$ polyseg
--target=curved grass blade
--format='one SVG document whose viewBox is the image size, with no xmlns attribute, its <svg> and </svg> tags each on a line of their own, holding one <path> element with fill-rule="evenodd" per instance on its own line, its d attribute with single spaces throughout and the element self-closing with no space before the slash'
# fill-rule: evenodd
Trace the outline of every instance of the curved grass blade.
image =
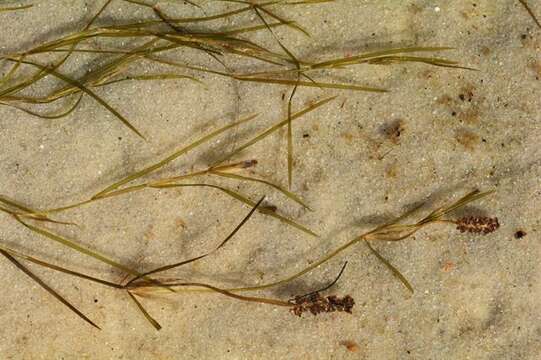
<svg viewBox="0 0 541 360">
<path fill-rule="evenodd" d="M 147 53 L 153 50 L 157 52 L 170 49 L 172 47 L 157 47 L 150 49 L 156 42 L 156 38 L 134 49 L 127 51 L 122 51 L 118 52 L 121 56 L 110 62 L 87 73 L 78 80 L 79 83 L 94 87 L 99 86 L 103 83 L 109 81 L 112 77 L 117 76 L 121 73 L 126 70 L 128 65 L 138 59 L 142 57 Z M 68 84 L 69 85 L 43 98 L 22 99 L 28 102 L 41 103 L 50 103 L 62 98 L 76 93 L 81 91 L 78 87 Z M 66 51 L 70 53 L 81 51 L 74 48 L 77 43 L 73 43 L 69 50 L 61 49 L 57 49 L 51 45 L 39 52 Z M 84 50 L 81 52 L 88 52 L 103 53 L 98 50 L 93 51 Z M 63 46 L 63 44 L 57 44 L 54 46 Z M 16 98 L 15 100 L 20 100 Z"/>
<path fill-rule="evenodd" d="M 168 22 L 172 24 L 191 23 L 195 23 L 206 22 L 215 20 L 222 19 L 236 15 L 251 10 L 251 6 L 247 6 L 247 7 L 239 9 L 226 12 L 219 14 L 201 17 L 174 18 L 168 18 Z M 147 20 L 134 23 L 130 23 L 121 25 L 116 25 L 105 27 L 110 29 L 112 28 L 122 30 L 132 29 L 134 28 L 138 29 L 152 26 L 154 25 L 163 24 L 164 20 Z"/>
<path fill-rule="evenodd" d="M 124 287 L 121 285 L 88 275 L 49 263 L 31 256 L 23 254 L 19 252 L 1 245 L 0 244 L 0 249 L 10 254 L 11 255 L 28 261 L 41 266 L 76 277 L 84 279 L 107 286 L 113 288 L 120 289 Z"/>
<path fill-rule="evenodd" d="M 519 0 L 521 4 L 522 4 L 529 14 L 534 21 L 541 30 L 541 24 L 540 22 L 531 8 L 528 4 L 526 0 Z"/>
<path fill-rule="evenodd" d="M 51 73 L 62 65 L 68 58 L 72 52 L 76 51 L 75 46 L 85 38 L 85 34 L 89 28 L 97 18 L 112 1 L 108 0 L 99 11 L 88 23 L 82 32 L 67 37 L 67 41 L 62 44 L 67 45 L 71 45 L 70 49 L 66 50 L 68 53 L 61 61 L 51 67 L 48 67 L 47 71 L 41 70 L 39 73 L 28 80 L 12 88 L 2 91 L 2 95 L 8 94 L 21 89 L 34 83 L 49 73 Z M 21 56 L 17 57 L 17 62 L 8 75 L 10 75 L 21 62 L 22 57 L 28 54 L 32 54 L 54 49 L 55 44 L 57 46 L 63 42 L 58 40 L 34 49 Z M 55 95 L 51 95 L 49 98 L 42 101 L 35 101 L 38 102 L 50 102 L 74 92 L 74 88 L 61 90 L 61 91 Z M 92 75 L 91 72 L 84 77 L 88 77 Z M 96 32 L 95 30 L 88 32 L 92 34 Z M 2 81 L 6 81 L 5 77 Z"/>
<path fill-rule="evenodd" d="M 7 103 L 0 101 L 0 105 L 3 105 L 15 108 L 28 114 L 33 116 L 47 120 L 54 120 L 69 116 L 79 105 L 81 101 L 83 96 L 79 94 L 79 96 L 75 103 L 66 109 L 56 114 L 43 114 L 32 111 L 16 104 Z"/>
<path fill-rule="evenodd" d="M 411 293 L 415 293 L 413 288 L 407 279 L 403 276 L 399 270 L 395 267 L 376 250 L 370 245 L 369 241 L 364 242 L 370 250 L 392 273 Z"/>
<path fill-rule="evenodd" d="M 26 206 L 12 200 L 10 200 L 5 197 L 1 195 L 0 196 L 0 202 L 1 202 L 10 207 L 15 208 L 21 210 L 25 212 L 32 213 L 34 212 L 34 210 Z"/>
<path fill-rule="evenodd" d="M 133 80 L 141 81 L 164 80 L 176 80 L 185 79 L 193 81 L 204 86 L 203 82 L 194 77 L 185 75 L 164 73 L 165 74 L 157 74 L 141 75 L 129 76 L 125 78 L 121 79 L 111 80 L 101 83 L 96 86 L 105 86 L 110 85 L 116 83 L 127 81 L 135 81 Z"/>
<path fill-rule="evenodd" d="M 290 27 L 295 30 L 299 31 L 308 37 L 311 37 L 308 31 L 299 25 L 294 21 L 290 21 L 282 18 L 265 8 L 264 6 L 260 5 L 255 5 L 256 8 L 259 9 L 266 14 L 271 17 L 283 24 Z"/>
<path fill-rule="evenodd" d="M 460 208 L 472 202 L 487 196 L 495 192 L 494 190 L 483 192 L 481 192 L 477 189 L 476 189 L 458 200 L 454 203 L 447 207 L 442 207 L 434 211 L 420 221 L 417 225 L 421 225 L 436 221 L 440 219 L 444 216 L 451 212 Z"/>
<path fill-rule="evenodd" d="M 51 232 L 47 230 L 27 223 L 21 220 L 19 216 L 15 215 L 14 218 L 20 223 L 31 231 L 70 248 L 78 252 L 91 257 L 129 274 L 137 276 L 141 273 L 117 262 L 96 251 L 91 250 L 80 245 L 71 240 Z M 145 276 L 145 280 L 146 280 L 173 292 L 175 291 L 163 285 L 158 281 Z"/>
<path fill-rule="evenodd" d="M 288 117 L 287 130 L 287 148 L 288 180 L 288 186 L 290 190 L 292 186 L 293 176 L 293 139 L 291 115 L 292 113 L 292 102 L 298 88 L 300 79 L 300 72 L 297 75 L 296 83 L 292 91 L 288 101 L 287 113 Z M 299 64 L 297 67 L 300 68 Z"/>
<path fill-rule="evenodd" d="M 44 289 L 50 294 L 67 307 L 78 316 L 83 320 L 101 331 L 101 328 L 97 325 L 63 297 L 27 268 L 15 259 L 15 258 L 5 251 L 0 249 L 0 253 L 10 261 L 14 265 L 28 276 Z"/>
<path fill-rule="evenodd" d="M 5 84 L 7 84 L 13 77 L 15 75 L 21 64 L 20 61 L 18 61 L 14 64 L 13 64 L 7 74 L 0 79 L 0 88 Z M 18 59 L 22 61 L 24 58 L 24 56 L 22 56 Z"/>
<path fill-rule="evenodd" d="M 409 48 L 399 48 L 376 51 L 372 52 L 348 57 L 338 58 L 317 63 L 316 63 L 308 67 L 311 69 L 330 68 L 357 64 L 369 61 L 370 59 L 374 59 L 380 57 L 404 53 L 421 52 L 434 52 L 439 51 L 454 50 L 450 47 L 411 47 Z"/>
<path fill-rule="evenodd" d="M 365 234 L 365 240 L 393 241 L 398 241 L 403 240 L 409 237 L 421 229 L 423 226 L 429 223 L 423 225 L 413 224 L 397 224 L 387 225 L 374 230 L 367 234 Z"/>
<path fill-rule="evenodd" d="M 303 87 L 312 87 L 334 89 L 349 90 L 382 93 L 389 92 L 386 89 L 356 85 L 316 82 L 300 81 L 285 79 L 266 78 L 246 76 L 233 76 L 234 78 L 241 81 L 253 82 L 269 84 L 285 85 L 289 85 Z"/>
<path fill-rule="evenodd" d="M 78 244 L 73 241 L 51 232 L 43 228 L 38 227 L 21 220 L 19 216 L 14 216 L 15 219 L 22 225 L 33 232 L 70 248 L 78 252 L 91 257 L 97 260 L 107 264 L 125 272 L 134 275 L 139 275 L 139 272 L 121 264 L 115 261 L 96 251 L 91 250 L 82 246 Z"/>
<path fill-rule="evenodd" d="M 467 70 L 477 71 L 477 69 L 458 65 L 457 61 L 450 60 L 442 58 L 416 57 L 417 56 L 387 56 L 383 57 L 380 57 L 366 61 L 370 64 L 382 65 L 386 65 L 396 63 L 412 62 L 415 63 L 422 63 L 434 66 Z"/>
<path fill-rule="evenodd" d="M 156 15 L 166 24 L 177 33 L 184 34 L 188 33 L 188 31 L 182 27 L 170 22 L 168 16 L 167 16 L 157 7 L 153 7 L 153 9 Z M 227 66 L 218 57 L 218 56 L 211 51 L 201 46 L 201 50 L 205 51 L 208 55 L 214 59 L 227 69 Z"/>
<path fill-rule="evenodd" d="M 16 11 L 21 10 L 28 9 L 34 6 L 31 4 L 27 5 L 25 5 L 14 7 L 8 7 L 0 8 L 0 13 L 5 12 Z"/>
<path fill-rule="evenodd" d="M 89 29 L 94 23 L 100 15 L 104 12 L 107 7 L 111 4 L 112 0 L 107 0 L 104 4 L 94 16 L 92 17 L 83 30 L 84 31 Z"/>
<path fill-rule="evenodd" d="M 253 9 L 257 13 L 261 11 L 278 21 L 281 24 L 286 25 L 290 27 L 294 30 L 300 31 L 300 32 L 309 37 L 311 35 L 303 28 L 294 21 L 284 19 L 273 13 L 269 10 L 264 7 L 269 6 L 276 5 L 281 3 L 281 1 L 276 1 L 265 3 L 261 3 L 259 4 L 247 1 L 225 0 L 220 0 L 218 1 L 226 2 L 246 4 L 250 6 L 246 9 L 249 10 Z M 260 14 L 256 15 L 261 18 Z"/>
<path fill-rule="evenodd" d="M 297 299 L 300 299 L 309 297 L 312 295 L 323 292 L 333 287 L 339 280 L 343 274 L 348 263 L 349 262 L 345 261 L 341 269 L 335 279 L 327 285 L 322 288 L 318 289 L 306 294 L 294 297 Z"/>
<path fill-rule="evenodd" d="M 72 204 L 56 208 L 42 210 L 31 213 L 16 214 L 22 217 L 27 217 L 40 216 L 44 216 L 47 214 L 56 213 L 75 208 L 94 202 L 94 201 L 98 199 L 91 199 Z"/>
<path fill-rule="evenodd" d="M 203 283 L 191 282 L 184 282 L 180 283 L 164 283 L 168 286 L 173 287 L 197 287 L 207 289 L 219 293 L 228 297 L 243 301 L 251 302 L 260 303 L 278 306 L 291 307 L 292 305 L 291 303 L 284 301 L 275 299 L 258 297 L 252 297 L 236 294 L 230 291 L 225 289 L 219 288 L 215 286 Z M 146 288 L 153 288 L 156 286 L 152 284 L 142 283 L 133 284 L 132 288 L 135 290 L 142 290 Z"/>
<path fill-rule="evenodd" d="M 362 240 L 364 240 L 364 236 L 362 235 L 357 237 L 336 249 L 324 256 L 319 260 L 311 264 L 307 267 L 293 275 L 286 278 L 269 283 L 255 286 L 234 288 L 228 289 L 228 291 L 251 291 L 262 290 L 286 284 L 296 279 L 313 270 L 333 258 L 340 253 Z"/>
<path fill-rule="evenodd" d="M 47 72 L 45 69 L 39 69 L 39 71 L 29 79 L 20 83 L 13 87 L 0 92 L 0 99 L 4 96 L 20 90 L 33 84 L 45 77 L 48 74 L 53 72 L 57 69 L 61 67 L 69 58 L 73 53 L 78 42 L 74 42 L 70 47 L 66 55 L 62 58 L 58 62 L 47 68 Z M 30 52 L 21 55 L 14 59 L 8 56 L 2 58 L 9 61 L 15 62 L 14 66 L 8 74 L 7 77 L 11 76 L 21 64 L 23 63 L 26 55 L 32 54 Z M 90 27 L 97 16 L 97 15 L 86 25 L 85 30 Z"/>
<path fill-rule="evenodd" d="M 33 84 L 47 75 L 47 72 L 44 70 L 40 70 L 29 78 L 18 83 L 12 86 L 7 88 L 0 91 L 0 99 L 4 99 L 5 97 L 22 90 L 28 87 Z M 22 58 L 16 59 L 18 60 L 12 59 L 5 59 L 19 65 L 23 62 Z"/>
<path fill-rule="evenodd" d="M 27 217 L 35 221 L 42 222 L 48 222 L 63 225 L 73 225 L 77 226 L 77 224 L 70 222 L 65 222 L 53 220 L 50 219 L 42 216 L 39 214 L 27 213 L 21 214 L 16 212 L 11 209 L 0 207 L 0 212 L 3 212 L 10 215 L 15 216 Z"/>
<path fill-rule="evenodd" d="M 46 210 L 42 212 L 38 212 L 35 214 L 58 212 L 73 208 L 99 200 L 146 189 L 151 189 L 187 187 L 204 187 L 213 188 L 221 191 L 235 199 L 240 201 L 250 206 L 254 206 L 256 203 L 239 193 L 227 188 L 215 185 L 200 183 L 189 184 L 175 183 L 171 182 L 171 179 L 165 179 L 155 182 L 147 183 L 133 186 L 114 191 L 107 192 L 100 196 L 89 200 L 59 208 Z M 302 225 L 273 211 L 264 209 L 259 209 L 258 211 L 263 214 L 271 216 L 312 236 L 318 237 L 319 235 Z M 194 173 L 187 176 L 191 177 Z M 21 216 L 26 216 L 26 214 L 22 214 Z M 33 214 L 36 212 L 32 212 L 29 214 Z"/>
<path fill-rule="evenodd" d="M 253 9 L 252 4 L 238 9 L 236 9 L 227 11 L 222 13 L 200 17 L 172 18 L 168 18 L 168 22 L 175 24 L 188 23 L 196 23 L 207 22 L 227 18 L 247 12 Z M 335 0 L 311 0 L 291 2 L 287 2 L 280 0 L 270 1 L 257 4 L 259 7 L 263 7 L 277 5 L 303 5 L 319 3 L 331 2 Z M 121 25 L 115 25 L 115 28 L 123 28 L 125 29 L 147 27 L 163 23 L 161 20 L 147 20 L 139 22 Z M 236 2 L 238 3 L 249 4 L 245 2 Z"/>
<path fill-rule="evenodd" d="M 127 293 L 130 297 L 135 303 L 140 311 L 144 316 L 149 323 L 158 331 L 162 328 L 160 324 L 151 316 L 137 299 L 130 291 L 126 291 Z"/>
<path fill-rule="evenodd" d="M 65 222 L 53 220 L 44 215 L 40 214 L 35 210 L 12 200 L 10 200 L 0 194 L 0 202 L 8 206 L 8 207 L 17 209 L 24 212 L 24 214 L 20 214 L 16 211 L 8 209 L 2 209 L 2 211 L 14 216 L 18 215 L 28 217 L 33 219 L 37 221 L 41 221 L 54 223 L 66 225 L 77 225 L 70 222 Z"/>
<path fill-rule="evenodd" d="M 425 204 L 426 203 L 420 203 L 404 213 L 398 217 L 389 222 L 383 224 L 377 227 L 365 235 L 369 235 L 375 233 L 376 233 L 381 230 L 388 227 L 394 226 L 399 222 L 412 215 L 421 209 Z"/>
</svg>

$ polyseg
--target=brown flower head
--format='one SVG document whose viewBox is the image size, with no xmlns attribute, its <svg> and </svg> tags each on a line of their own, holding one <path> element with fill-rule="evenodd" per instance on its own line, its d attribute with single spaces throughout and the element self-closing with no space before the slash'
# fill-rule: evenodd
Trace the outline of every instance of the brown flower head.
<svg viewBox="0 0 541 360">
<path fill-rule="evenodd" d="M 457 229 L 462 232 L 467 232 L 481 234 L 485 235 L 493 232 L 499 228 L 499 223 L 497 217 L 493 218 L 476 216 L 467 216 L 469 217 L 464 217 L 456 221 Z"/>
<path fill-rule="evenodd" d="M 344 298 L 340 298 L 334 295 L 323 297 L 317 292 L 306 296 L 298 296 L 289 301 L 295 305 L 291 309 L 292 313 L 300 317 L 304 312 L 309 311 L 311 314 L 316 315 L 320 313 L 328 313 L 337 311 L 351 313 L 353 307 L 355 303 L 353 298 L 347 294 Z"/>
</svg>

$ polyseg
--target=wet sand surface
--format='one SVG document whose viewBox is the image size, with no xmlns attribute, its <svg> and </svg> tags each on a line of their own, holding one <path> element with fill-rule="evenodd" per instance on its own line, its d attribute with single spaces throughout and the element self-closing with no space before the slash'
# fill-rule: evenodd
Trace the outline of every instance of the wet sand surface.
<svg viewBox="0 0 541 360">
<path fill-rule="evenodd" d="M 286 299 L 324 286 L 335 277 L 345 260 L 349 262 L 339 282 L 325 294 L 350 295 L 356 300 L 352 314 L 337 312 L 297 317 L 283 307 L 242 302 L 208 292 L 153 293 L 139 299 L 163 328 L 158 332 L 148 324 L 126 293 L 25 263 L 103 329 L 93 329 L 5 259 L 0 260 L 4 291 L 0 299 L 0 354 L 7 359 L 533 359 L 541 358 L 540 212 L 541 208 L 541 31 L 518 1 L 505 0 L 445 1 L 346 0 L 307 6 L 278 7 L 276 12 L 303 25 L 312 36 L 280 27 L 274 32 L 299 58 L 316 61 L 394 47 L 445 46 L 455 48 L 438 54 L 478 71 L 437 67 L 425 64 L 361 65 L 321 73 L 317 79 L 386 88 L 386 94 L 315 88 L 299 88 L 293 103 L 293 112 L 331 95 L 337 98 L 296 121 L 293 127 L 294 165 L 292 189 L 314 210 L 307 210 L 265 184 L 213 178 L 189 180 L 226 186 L 255 200 L 266 194 L 265 205 L 315 231 L 316 238 L 261 213 L 255 214 L 228 244 L 210 257 L 166 274 L 180 280 L 205 282 L 225 288 L 265 284 L 292 275 L 353 238 L 404 213 L 414 205 L 426 203 L 417 219 L 477 188 L 496 192 L 460 210 L 453 218 L 474 214 L 499 218 L 500 229 L 485 236 L 457 232 L 452 224 L 434 224 L 399 242 L 373 242 L 373 246 L 407 278 L 415 290 L 412 295 L 361 242 L 286 286 L 246 294 Z M 185 71 L 205 84 L 184 80 L 122 82 L 95 90 L 148 138 L 142 141 L 88 95 L 68 118 L 46 121 L 5 106 L 0 107 L 0 194 L 38 209 L 62 206 L 87 199 L 115 181 L 158 160 L 207 133 L 250 113 L 260 116 L 190 152 L 149 177 L 155 179 L 203 169 L 262 130 L 287 117 L 287 100 L 291 87 L 243 82 L 214 75 Z M 56 218 L 80 225 L 38 224 L 141 271 L 196 256 L 215 248 L 251 209 L 214 188 L 195 188 L 149 189 L 99 201 L 57 214 Z M 101 6 L 98 2 L 46 0 L 25 11 L 0 14 L 0 53 L 20 52 L 81 28 Z M 7 214 L 0 214 L 0 243 L 50 262 L 117 282 L 125 280 L 125 274 L 29 231 Z M 288 188 L 286 127 L 233 158 L 237 160 L 258 159 L 253 175 Z M 116 0 L 97 23 L 103 25 L 135 18 L 154 18 L 152 11 Z M 78 77 L 100 61 L 95 56 L 76 54 L 61 70 Z M 239 27 L 259 22 L 252 12 L 237 17 L 194 27 L 199 29 Z M 203 16 L 198 8 L 162 3 L 170 16 Z M 226 57 L 227 66 L 251 71 L 267 69 L 259 63 Z M 246 37 L 280 53 L 275 40 L 264 30 Z M 188 49 L 176 57 L 197 64 L 209 64 L 208 55 Z M 29 93 L 41 94 L 60 82 L 49 76 Z M 210 2 L 203 6 L 208 15 L 239 6 Z M 132 69 L 134 73 L 151 74 L 157 66 L 142 62 Z M 541 4 L 531 1 L 532 10 L 541 17 Z"/>
</svg>

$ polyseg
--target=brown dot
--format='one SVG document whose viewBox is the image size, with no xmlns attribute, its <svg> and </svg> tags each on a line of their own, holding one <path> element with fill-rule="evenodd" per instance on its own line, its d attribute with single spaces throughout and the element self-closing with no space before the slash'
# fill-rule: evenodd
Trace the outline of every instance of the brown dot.
<svg viewBox="0 0 541 360">
<path fill-rule="evenodd" d="M 522 230 L 519 230 L 515 232 L 514 236 L 517 240 L 518 239 L 525 237 L 527 234 L 526 232 Z"/>
<path fill-rule="evenodd" d="M 359 350 L 359 345 L 355 342 L 353 341 L 347 340 L 345 341 L 341 341 L 340 344 L 346 347 L 348 351 L 353 352 L 358 352 Z"/>
<path fill-rule="evenodd" d="M 455 136 L 456 141 L 463 146 L 466 150 L 473 151 L 478 143 L 479 143 L 479 136 L 471 131 L 463 128 L 458 130 L 457 129 Z"/>
<path fill-rule="evenodd" d="M 405 132 L 405 124 L 404 120 L 400 119 L 396 119 L 383 125 L 380 130 L 384 136 L 394 144 L 399 144 L 401 135 Z"/>
</svg>

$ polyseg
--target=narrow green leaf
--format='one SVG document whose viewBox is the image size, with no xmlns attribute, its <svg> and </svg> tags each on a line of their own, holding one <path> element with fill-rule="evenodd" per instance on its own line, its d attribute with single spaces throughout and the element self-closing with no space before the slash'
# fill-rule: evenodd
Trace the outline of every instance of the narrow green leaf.
<svg viewBox="0 0 541 360">
<path fill-rule="evenodd" d="M 27 5 L 25 5 L 14 7 L 10 7 L 0 8 L 0 13 L 3 12 L 8 12 L 21 10 L 28 9 L 34 6 L 31 4 Z"/>
<path fill-rule="evenodd" d="M 140 311 L 151 325 L 158 331 L 162 328 L 160 324 L 149 314 L 143 306 L 130 291 L 126 291 L 130 297 L 135 303 Z"/>
<path fill-rule="evenodd" d="M 0 244 L 0 249 L 8 253 L 13 256 L 15 256 L 44 267 L 73 276 L 77 277 L 97 283 L 110 287 L 119 289 L 123 288 L 122 286 L 108 281 L 91 276 L 59 266 L 44 261 L 28 255 L 23 254 L 19 252 L 1 245 Z"/>
<path fill-rule="evenodd" d="M 438 208 L 423 219 L 419 221 L 418 225 L 429 223 L 440 219 L 444 216 L 472 202 L 487 196 L 495 192 L 494 190 L 483 192 L 481 192 L 477 189 L 467 194 L 449 206 L 445 207 Z"/>
<path fill-rule="evenodd" d="M 370 250 L 392 273 L 411 293 L 415 293 L 413 288 L 409 282 L 396 267 L 395 267 L 376 250 L 372 247 L 368 241 L 364 241 L 364 242 Z"/>
<path fill-rule="evenodd" d="M 45 114 L 32 111 L 21 106 L 16 104 L 4 102 L 0 101 L 0 104 L 3 105 L 15 108 L 33 116 L 48 120 L 53 120 L 62 118 L 67 116 L 71 114 L 79 105 L 82 99 L 82 95 L 79 96 L 75 103 L 66 109 L 58 113 L 54 114 Z"/>
<path fill-rule="evenodd" d="M 127 273 L 134 275 L 139 275 L 139 272 L 132 269 L 119 263 L 96 251 L 91 250 L 82 246 L 78 244 L 73 241 L 51 232 L 43 228 L 38 227 L 30 224 L 21 220 L 19 216 L 15 216 L 15 219 L 21 224 L 33 232 L 43 236 L 49 239 L 59 243 L 72 249 L 78 252 L 91 257 L 97 260 L 112 266 Z"/>
<path fill-rule="evenodd" d="M 78 316 L 83 320 L 101 331 L 101 328 L 97 325 L 63 297 L 27 268 L 10 255 L 10 254 L 3 250 L 0 250 L 0 253 L 19 269 L 22 271 L 44 289 L 50 294 L 67 307 Z"/>
<path fill-rule="evenodd" d="M 526 0 L 519 0 L 521 4 L 522 4 L 529 14 L 534 21 L 541 30 L 541 22 L 540 22 L 531 8 L 528 4 Z"/>
</svg>

